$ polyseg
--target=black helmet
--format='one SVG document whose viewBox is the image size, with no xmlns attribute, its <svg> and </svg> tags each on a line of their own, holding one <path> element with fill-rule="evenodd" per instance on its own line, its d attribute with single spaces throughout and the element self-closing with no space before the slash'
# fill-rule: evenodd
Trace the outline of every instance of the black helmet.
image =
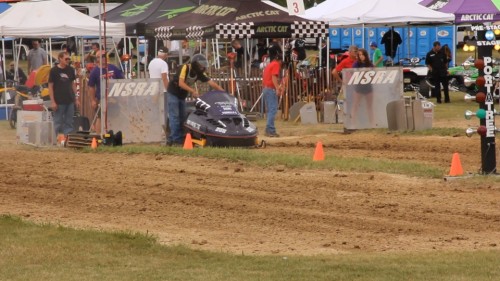
<svg viewBox="0 0 500 281">
<path fill-rule="evenodd" d="M 191 66 L 195 74 L 198 75 L 202 74 L 208 67 L 208 61 L 204 55 L 200 54 L 195 54 L 191 59 Z"/>
<path fill-rule="evenodd" d="M 208 61 L 204 55 L 200 54 L 195 54 L 191 59 L 191 64 L 195 64 L 195 63 L 199 64 L 199 66 L 203 67 L 208 68 Z"/>
</svg>

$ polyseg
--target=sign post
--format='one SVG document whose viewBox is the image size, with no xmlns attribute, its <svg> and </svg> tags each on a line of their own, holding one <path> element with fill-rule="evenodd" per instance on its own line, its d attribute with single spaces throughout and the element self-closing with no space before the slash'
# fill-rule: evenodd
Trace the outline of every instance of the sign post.
<svg viewBox="0 0 500 281">
<path fill-rule="evenodd" d="M 287 0 L 287 6 L 289 15 L 304 15 L 305 13 L 305 8 L 303 0 Z"/>
</svg>

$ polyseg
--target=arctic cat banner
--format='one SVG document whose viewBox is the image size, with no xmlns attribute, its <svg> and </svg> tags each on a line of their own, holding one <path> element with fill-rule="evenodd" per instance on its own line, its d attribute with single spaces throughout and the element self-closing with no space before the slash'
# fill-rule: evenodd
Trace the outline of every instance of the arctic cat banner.
<svg viewBox="0 0 500 281">
<path fill-rule="evenodd" d="M 161 91 L 160 79 L 135 79 L 133 80 L 123 79 L 117 80 L 110 80 L 109 92 L 107 102 L 107 110 L 108 130 L 118 131 L 122 131 L 123 135 L 123 143 L 145 143 L 160 142 L 164 140 L 165 136 L 162 127 L 164 125 L 163 104 L 163 94 Z"/>
<path fill-rule="evenodd" d="M 388 124 L 386 107 L 389 102 L 401 99 L 403 91 L 403 75 L 402 68 L 396 67 L 389 67 L 387 68 L 366 68 L 346 69 L 342 70 L 343 80 L 343 90 L 345 95 L 344 106 L 344 127 L 347 129 L 387 128 Z"/>
<path fill-rule="evenodd" d="M 434 10 L 447 13 L 453 13 L 455 16 L 455 23 L 466 23 L 489 22 L 500 21 L 500 1 L 496 0 L 472 0 L 468 1 L 458 0 L 422 0 L 420 4 Z"/>
<path fill-rule="evenodd" d="M 285 11 L 278 9 L 260 1 L 254 0 L 241 0 L 237 1 L 225 0 L 208 0 L 203 4 L 174 18 L 163 22 L 147 23 L 147 30 L 153 30 L 157 39 L 164 40 L 191 39 L 218 38 L 269 38 L 273 37 L 290 38 L 310 38 L 325 37 L 328 33 L 328 24 L 320 21 L 312 21 L 299 17 L 290 15 Z M 182 32 L 176 30 L 187 30 L 187 37 L 181 37 Z"/>
</svg>

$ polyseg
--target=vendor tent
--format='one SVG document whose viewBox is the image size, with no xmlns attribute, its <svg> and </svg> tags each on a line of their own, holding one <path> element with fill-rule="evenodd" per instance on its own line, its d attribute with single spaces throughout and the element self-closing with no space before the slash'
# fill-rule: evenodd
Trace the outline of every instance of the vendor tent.
<svg viewBox="0 0 500 281">
<path fill-rule="evenodd" d="M 106 13 L 106 21 L 113 22 L 121 22 L 125 23 L 126 29 L 126 35 L 131 36 L 144 35 L 145 31 L 145 24 L 172 19 L 179 14 L 193 9 L 198 5 L 198 1 L 190 0 L 131 0 Z"/>
<path fill-rule="evenodd" d="M 44 38 L 58 36 L 98 36 L 100 21 L 79 12 L 61 0 L 42 0 L 40 1 L 25 1 L 17 3 L 0 15 L 0 33 L 4 36 L 27 37 L 33 37 Z M 106 36 L 121 37 L 125 36 L 125 25 L 122 23 L 106 23 Z"/>
<path fill-rule="evenodd" d="M 394 26 L 417 25 L 449 22 L 451 23 L 455 18 L 453 14 L 438 12 L 420 5 L 413 0 L 399 0 L 396 6 L 393 0 L 361 0 L 345 8 L 329 14 L 324 15 L 319 19 L 330 22 L 330 26 L 375 26 L 390 25 Z"/>
<path fill-rule="evenodd" d="M 305 13 L 304 17 L 311 20 L 318 20 L 323 16 L 327 14 L 330 14 L 337 11 L 345 8 L 359 1 L 360 0 L 346 0 L 342 1 L 336 0 L 327 0 L 317 5 L 306 10 Z"/>
<path fill-rule="evenodd" d="M 238 1 L 224 0 L 209 0 L 204 4 L 194 9 L 169 20 L 155 24 L 147 24 L 148 29 L 154 28 L 157 39 L 189 39 L 214 38 L 274 38 L 307 37 L 317 37 L 326 36 L 328 32 L 326 23 L 318 21 L 309 21 L 301 17 L 293 16 L 282 10 L 266 4 L 260 1 L 252 0 L 242 0 Z"/>
<path fill-rule="evenodd" d="M 460 24 L 464 23 L 487 22 L 500 21 L 500 1 L 496 0 L 423 0 L 420 4 L 431 9 L 447 13 L 453 13 L 455 16 L 455 23 Z"/>
</svg>

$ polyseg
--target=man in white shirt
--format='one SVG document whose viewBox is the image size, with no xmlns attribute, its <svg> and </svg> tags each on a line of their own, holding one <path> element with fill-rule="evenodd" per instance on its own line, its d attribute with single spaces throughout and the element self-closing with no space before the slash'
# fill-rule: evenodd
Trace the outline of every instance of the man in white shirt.
<svg viewBox="0 0 500 281">
<path fill-rule="evenodd" d="M 163 87 L 164 99 L 164 106 L 163 108 L 164 112 L 165 132 L 167 127 L 168 121 L 167 100 L 167 96 L 166 92 L 168 88 L 169 78 L 168 79 L 169 70 L 167 62 L 165 61 L 168 55 L 168 48 L 164 47 L 160 47 L 157 53 L 157 57 L 155 58 L 149 63 L 148 68 L 150 78 L 157 78 L 161 79 L 161 83 Z"/>
</svg>

